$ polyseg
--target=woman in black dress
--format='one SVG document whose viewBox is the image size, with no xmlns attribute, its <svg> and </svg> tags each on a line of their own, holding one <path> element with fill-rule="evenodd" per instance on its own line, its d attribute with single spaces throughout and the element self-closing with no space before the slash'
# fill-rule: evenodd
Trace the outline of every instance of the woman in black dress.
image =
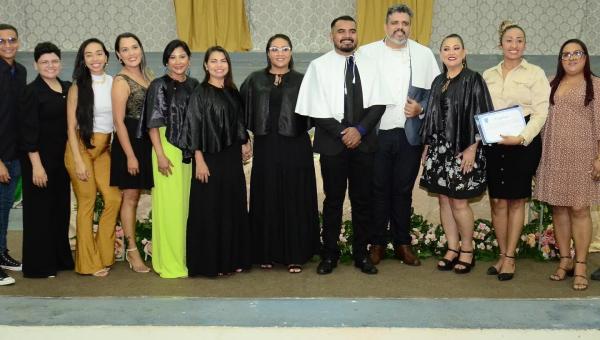
<svg viewBox="0 0 600 340">
<path fill-rule="evenodd" d="M 67 141 L 66 96 L 71 83 L 58 79 L 61 69 L 61 52 L 56 45 L 44 41 L 36 46 L 34 52 L 35 68 L 39 74 L 34 81 L 27 86 L 21 99 L 20 124 L 22 157 L 23 209 L 23 277 L 39 278 L 54 277 L 61 270 L 73 270 L 74 264 L 68 238 L 70 211 L 70 183 L 63 159 Z"/>
<path fill-rule="evenodd" d="M 153 185 L 151 151 L 151 144 L 146 135 L 139 139 L 135 138 L 136 132 L 142 113 L 146 92 L 152 77 L 146 66 L 145 56 L 142 44 L 138 37 L 131 33 L 123 33 L 118 36 L 115 43 L 116 56 L 123 67 L 114 78 L 111 95 L 115 133 L 112 143 L 111 158 L 110 185 L 119 187 L 122 192 L 122 201 L 120 211 L 120 218 L 127 244 L 125 258 L 134 272 L 145 273 L 150 271 L 141 258 L 135 241 L 136 213 L 141 191 L 151 189 Z"/>
<path fill-rule="evenodd" d="M 479 142 L 476 137 L 477 131 L 474 119 L 475 115 L 493 110 L 492 100 L 485 83 L 481 75 L 467 68 L 466 52 L 462 38 L 456 34 L 451 34 L 442 41 L 440 52 L 444 72 L 435 78 L 432 84 L 428 107 L 421 132 L 423 141 L 426 146 L 423 159 L 423 171 L 420 183 L 427 191 L 438 195 L 441 221 L 448 243 L 448 250 L 436 267 L 442 271 L 454 269 L 456 273 L 462 274 L 470 272 L 475 263 L 472 244 L 473 236 L 474 217 L 468 199 L 480 196 L 486 190 L 486 161 Z"/>
<path fill-rule="evenodd" d="M 193 177 L 191 185 L 189 212 L 187 226 L 186 257 L 189 276 L 214 276 L 238 272 L 250 268 L 250 236 L 248 224 L 246 185 L 242 164 L 242 155 L 246 159 L 250 157 L 250 146 L 247 132 L 244 125 L 242 101 L 233 81 L 230 58 L 226 50 L 219 46 L 213 46 L 206 51 L 204 61 L 205 79 L 194 91 L 190 100 L 183 136 L 187 136 L 180 145 L 185 154 L 193 154 Z"/>
<path fill-rule="evenodd" d="M 287 265 L 290 273 L 300 273 L 303 266 L 319 249 L 319 225 L 315 175 L 312 150 L 309 136 L 307 131 L 310 127 L 309 118 L 297 115 L 294 111 L 299 90 L 303 75 L 293 70 L 292 43 L 287 35 L 277 34 L 268 39 L 266 49 L 268 66 L 264 69 L 254 72 L 245 80 L 241 87 L 241 92 L 245 105 L 245 118 L 249 129 L 254 135 L 254 151 L 250 190 L 250 221 L 252 240 L 252 261 L 264 268 L 270 268 L 274 262 Z"/>
</svg>

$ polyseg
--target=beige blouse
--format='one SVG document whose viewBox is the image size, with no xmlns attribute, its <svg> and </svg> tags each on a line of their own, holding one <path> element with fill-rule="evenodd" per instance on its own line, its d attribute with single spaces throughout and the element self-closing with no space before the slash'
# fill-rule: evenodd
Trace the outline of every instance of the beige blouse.
<svg viewBox="0 0 600 340">
<path fill-rule="evenodd" d="M 543 70 L 538 66 L 528 63 L 524 58 L 520 65 L 510 71 L 503 80 L 502 74 L 502 62 L 484 72 L 483 77 L 487 85 L 493 101 L 494 107 L 497 110 L 517 105 L 520 105 L 523 109 L 524 116 L 530 116 L 530 119 L 526 126 L 520 134 L 525 140 L 523 145 L 528 145 L 540 132 L 544 125 L 548 114 L 549 106 L 549 97 L 551 89 L 547 78 Z"/>
</svg>

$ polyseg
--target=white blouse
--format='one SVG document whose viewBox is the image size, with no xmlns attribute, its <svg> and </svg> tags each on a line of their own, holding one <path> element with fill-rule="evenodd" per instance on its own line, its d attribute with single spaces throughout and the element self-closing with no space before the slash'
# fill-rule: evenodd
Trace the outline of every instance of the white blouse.
<svg viewBox="0 0 600 340">
<path fill-rule="evenodd" d="M 106 74 L 99 76 L 92 74 L 92 86 L 94 94 L 94 108 L 93 113 L 94 117 L 93 126 L 93 132 L 109 134 L 113 132 L 114 128 L 113 119 L 111 97 L 111 93 L 113 78 L 112 76 Z"/>
</svg>

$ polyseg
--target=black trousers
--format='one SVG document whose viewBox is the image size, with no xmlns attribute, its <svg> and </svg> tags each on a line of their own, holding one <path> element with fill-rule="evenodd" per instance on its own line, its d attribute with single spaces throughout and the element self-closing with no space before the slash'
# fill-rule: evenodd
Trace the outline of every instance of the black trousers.
<svg viewBox="0 0 600 340">
<path fill-rule="evenodd" d="M 67 171 L 62 164 L 53 168 L 46 168 L 48 180 L 46 188 L 41 188 L 34 185 L 32 181 L 32 170 L 30 160 L 22 158 L 23 216 L 23 276 L 32 278 L 56 275 L 58 270 L 74 270 L 74 264 L 68 238 L 70 211 L 70 181 Z"/>
<path fill-rule="evenodd" d="M 356 149 L 352 150 L 346 149 L 340 153 L 332 156 L 320 155 L 320 161 L 325 197 L 323 208 L 323 226 L 322 233 L 323 245 L 321 254 L 322 258 L 338 259 L 340 255 L 338 243 L 341 229 L 343 205 L 347 187 L 349 194 L 352 210 L 353 236 L 352 243 L 354 260 L 362 260 L 367 254 L 367 245 L 369 237 L 369 226 L 372 222 L 372 201 L 373 153 L 365 153 Z"/>
<path fill-rule="evenodd" d="M 389 241 L 388 223 L 394 246 L 401 245 L 409 245 L 411 241 L 410 233 L 410 223 L 412 200 L 412 192 L 419 169 L 419 164 L 423 146 L 413 146 L 408 143 L 404 129 L 398 128 L 390 130 L 380 130 L 378 136 L 378 149 L 375 154 L 374 169 L 374 226 L 371 240 L 372 244 L 385 246 Z"/>
</svg>

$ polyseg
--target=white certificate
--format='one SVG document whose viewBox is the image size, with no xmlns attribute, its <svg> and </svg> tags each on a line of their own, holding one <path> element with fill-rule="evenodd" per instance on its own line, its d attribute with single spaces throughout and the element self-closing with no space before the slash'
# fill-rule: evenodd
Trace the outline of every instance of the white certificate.
<svg viewBox="0 0 600 340">
<path fill-rule="evenodd" d="M 521 106 L 514 106 L 504 109 L 475 115 L 475 120 L 481 137 L 484 144 L 491 144 L 496 143 L 502 140 L 501 135 L 506 136 L 516 136 L 520 134 L 526 125 Z"/>
</svg>

